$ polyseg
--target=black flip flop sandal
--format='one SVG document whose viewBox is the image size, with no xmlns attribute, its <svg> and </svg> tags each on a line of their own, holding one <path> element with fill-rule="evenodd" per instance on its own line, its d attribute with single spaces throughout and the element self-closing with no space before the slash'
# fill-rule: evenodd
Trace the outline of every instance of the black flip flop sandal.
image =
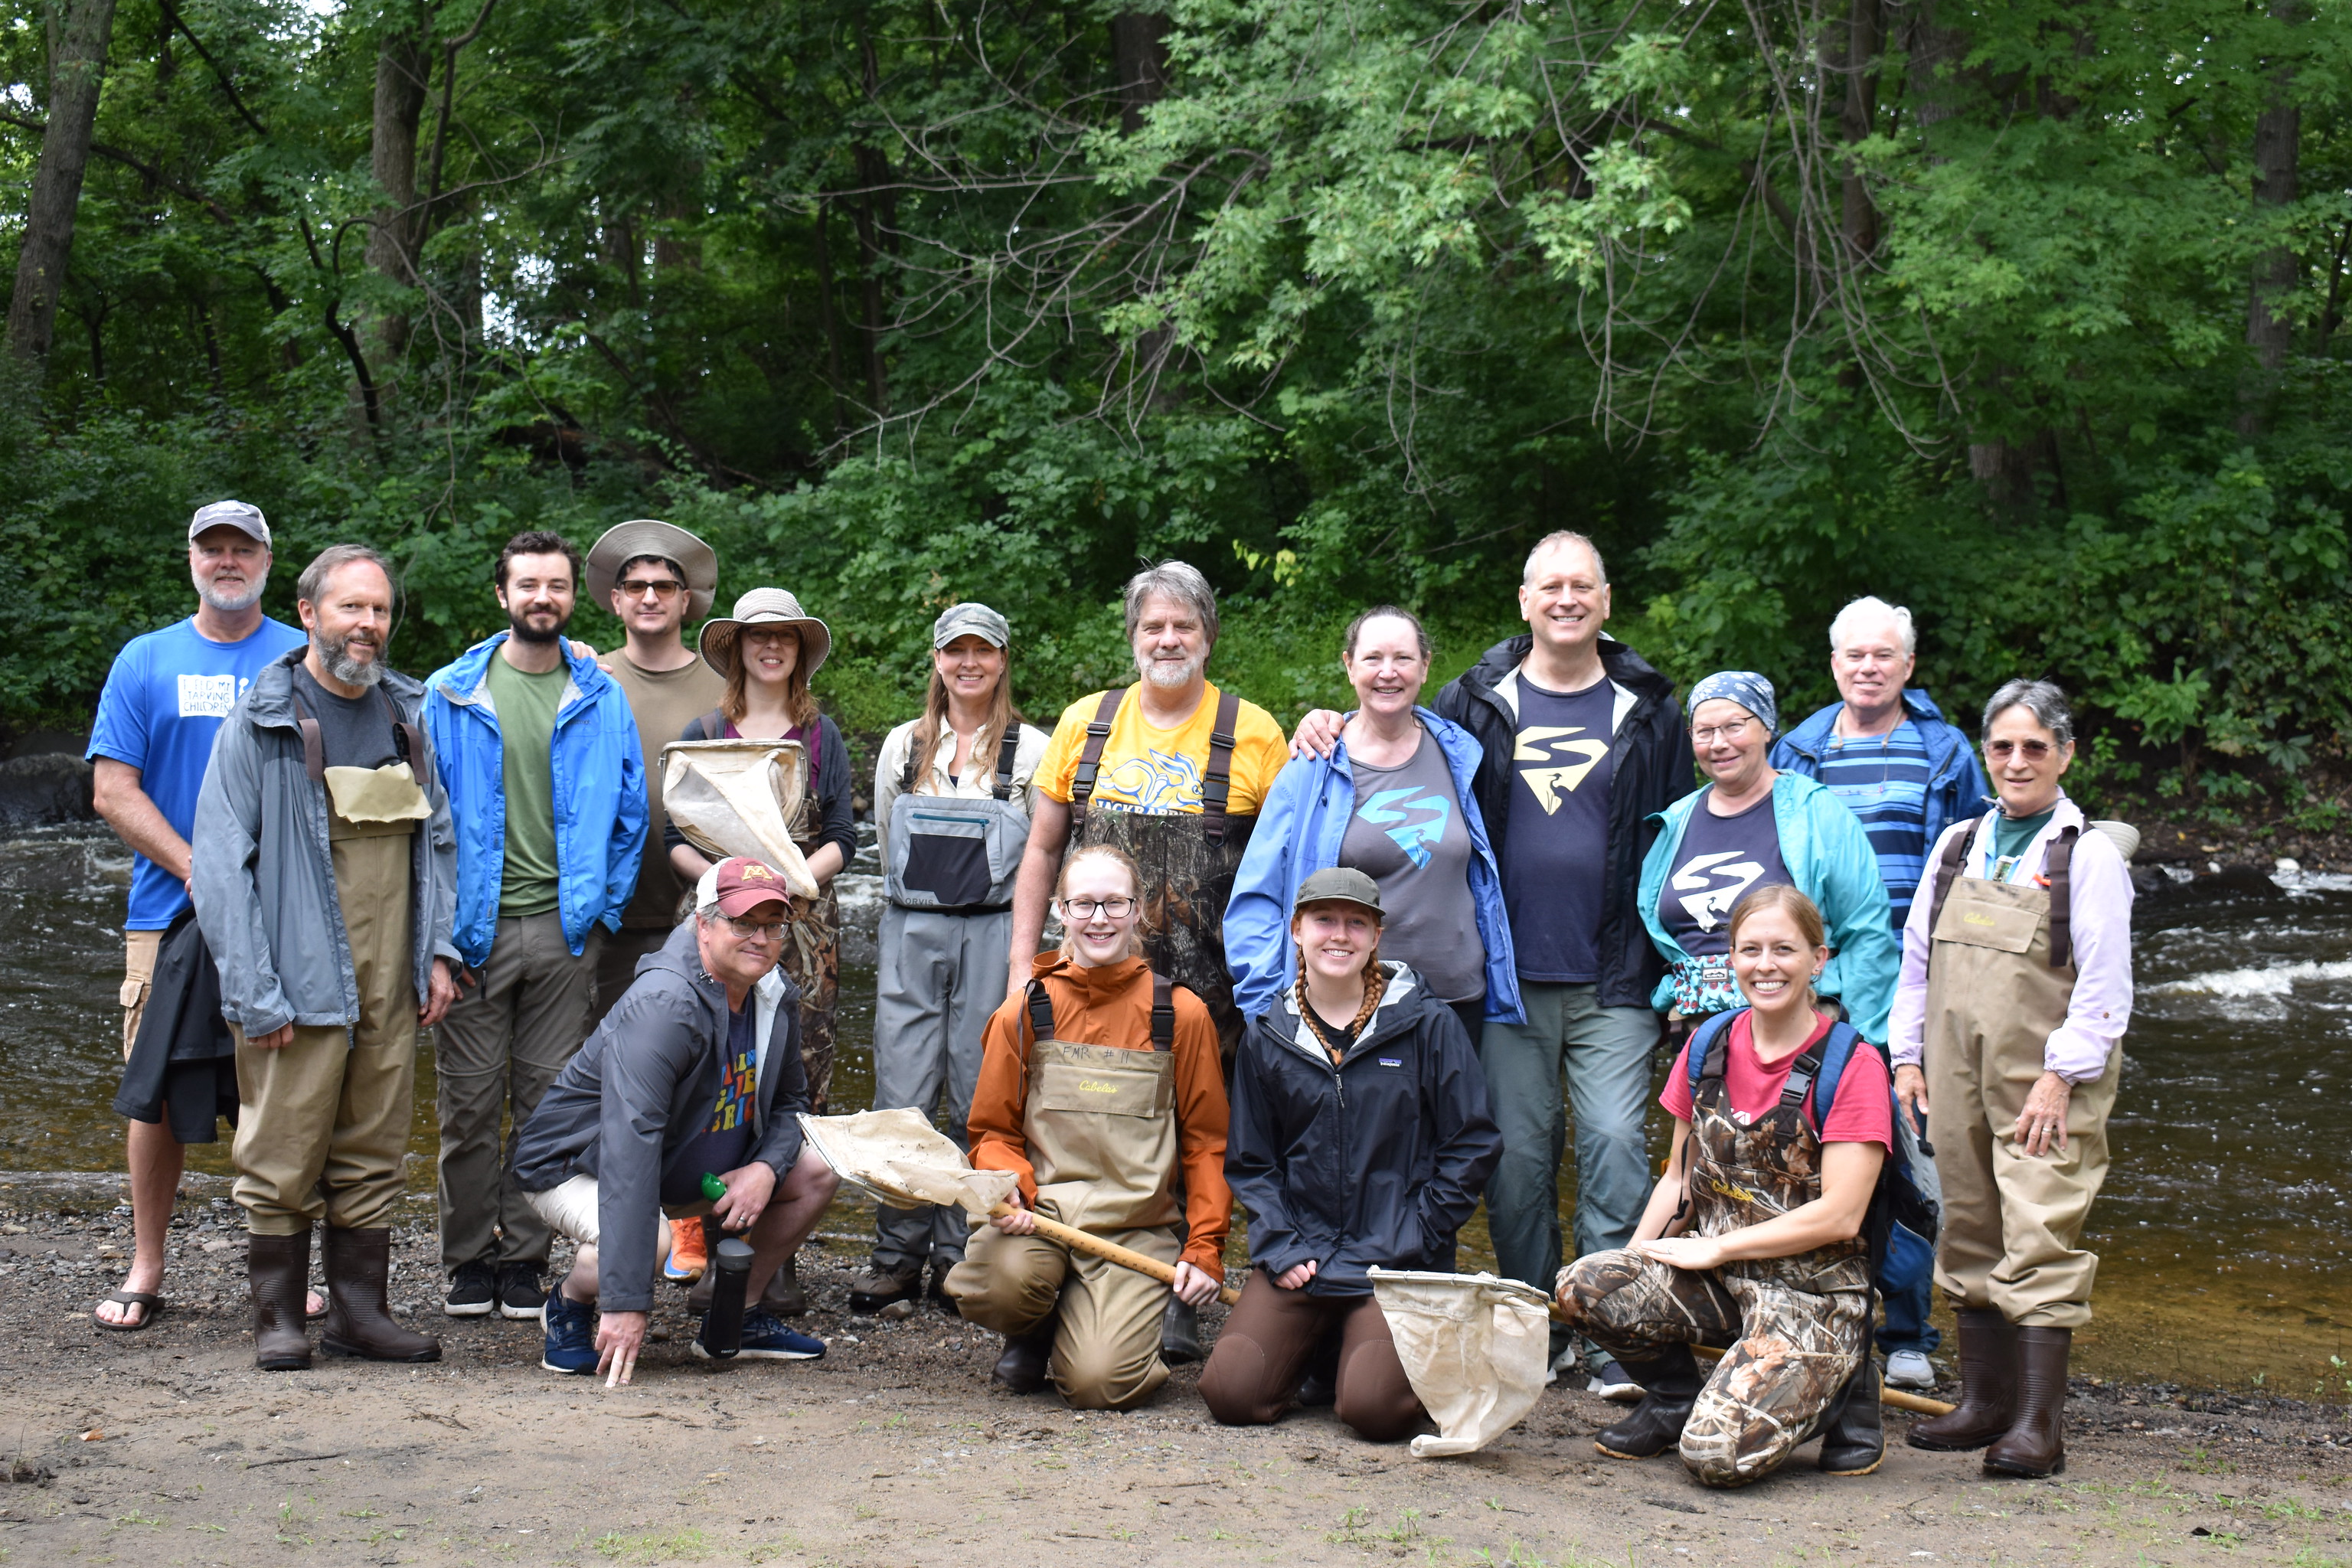
<svg viewBox="0 0 2352 1568">
<path fill-rule="evenodd" d="M 117 1289 L 109 1293 L 102 1300 L 125 1307 L 136 1306 L 142 1308 L 142 1316 L 137 1322 L 110 1322 L 98 1316 L 94 1307 L 91 1313 L 93 1322 L 102 1329 L 117 1331 L 132 1332 L 143 1331 L 165 1310 L 166 1302 L 160 1294 Z"/>
</svg>

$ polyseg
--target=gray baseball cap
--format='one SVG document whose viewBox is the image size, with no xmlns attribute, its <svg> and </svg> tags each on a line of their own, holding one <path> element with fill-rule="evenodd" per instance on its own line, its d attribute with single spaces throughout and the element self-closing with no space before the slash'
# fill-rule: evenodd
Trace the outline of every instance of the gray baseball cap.
<svg viewBox="0 0 2352 1568">
<path fill-rule="evenodd" d="M 1316 903 L 1333 901 L 1350 902 L 1365 908 L 1376 917 L 1384 918 L 1378 885 L 1371 877 L 1353 868 L 1333 867 L 1315 871 L 1303 880 L 1294 901 L 1294 912 Z"/>
<path fill-rule="evenodd" d="M 189 525 L 187 538 L 192 542 L 207 529 L 224 525 L 236 528 L 267 547 L 272 543 L 270 531 L 265 517 L 258 508 L 236 500 L 225 500 L 201 507 L 195 510 Z"/>
<path fill-rule="evenodd" d="M 1009 625 L 1005 617 L 987 605 L 975 602 L 964 602 L 951 605 L 936 619 L 932 632 L 934 650 L 945 648 L 960 636 L 978 635 L 995 647 L 1003 648 L 1009 645 Z"/>
</svg>

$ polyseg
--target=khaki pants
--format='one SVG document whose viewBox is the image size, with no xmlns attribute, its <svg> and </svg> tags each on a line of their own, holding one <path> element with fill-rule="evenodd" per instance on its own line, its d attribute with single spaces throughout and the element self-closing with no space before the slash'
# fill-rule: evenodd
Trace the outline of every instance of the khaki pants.
<svg viewBox="0 0 2352 1568">
<path fill-rule="evenodd" d="M 2080 1246 L 2086 1214 L 2103 1184 L 2110 1161 L 2105 1125 L 2118 1092 L 2123 1050 L 2115 1048 L 2100 1079 L 2074 1086 L 2068 1103 L 2066 1151 L 2031 1158 L 2011 1134 L 2017 1117 L 2043 1068 L 2039 1048 L 1973 1053 L 1949 1048 L 1928 1051 L 1926 1062 L 1931 1129 L 1944 1198 L 1943 1225 L 1937 1251 L 1936 1283 L 1964 1309 L 1996 1310 L 2019 1326 L 2077 1329 L 2091 1322 L 2090 1299 L 2099 1259 Z"/>
<path fill-rule="evenodd" d="M 160 951 L 163 931 L 125 931 L 125 976 L 119 994 L 124 1012 L 122 1044 L 124 1059 L 128 1062 L 143 1015 Z"/>
<path fill-rule="evenodd" d="M 1011 1337 L 1028 1332 L 1060 1306 L 1048 1375 L 1073 1408 L 1126 1410 L 1149 1402 L 1170 1375 L 1160 1357 L 1161 1319 L 1171 1292 L 1165 1283 L 1103 1259 L 1072 1252 L 1039 1236 L 1009 1236 L 983 1224 L 971 1231 L 964 1258 L 947 1274 L 946 1291 L 966 1320 Z M 1170 1264 L 1177 1262 L 1181 1248 L 1172 1229 L 1102 1230 L 1101 1237 Z"/>
<path fill-rule="evenodd" d="M 662 949 L 676 928 L 625 926 L 618 933 L 600 931 L 594 972 L 596 994 L 589 1026 L 591 1033 L 633 984 L 638 960 Z"/>
<path fill-rule="evenodd" d="M 443 1265 L 449 1271 L 471 1260 L 544 1264 L 551 1244 L 548 1227 L 509 1174 L 514 1141 L 544 1093 L 588 1035 L 603 927 L 592 927 L 580 955 L 570 952 L 557 911 L 499 919 L 489 958 L 435 1030 L 440 1142 L 438 1195 Z"/>
<path fill-rule="evenodd" d="M 412 968 L 410 836 L 403 835 L 336 839 L 331 846 L 338 897 L 349 937 L 360 998 L 360 1023 L 353 1028 L 297 1026 L 291 1045 L 277 1049 L 258 1049 L 236 1034 L 240 1115 L 232 1151 L 238 1173 L 234 1191 L 253 1235 L 299 1235 L 320 1219 L 339 1229 L 386 1226 L 403 1188 L 402 1162 L 412 1118 L 418 1004 Z"/>
</svg>

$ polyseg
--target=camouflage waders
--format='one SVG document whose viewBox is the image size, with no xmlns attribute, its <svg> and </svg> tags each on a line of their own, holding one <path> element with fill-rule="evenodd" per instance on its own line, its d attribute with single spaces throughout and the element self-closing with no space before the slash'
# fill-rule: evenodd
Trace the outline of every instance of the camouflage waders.
<svg viewBox="0 0 2352 1568">
<path fill-rule="evenodd" d="M 1134 858 L 1142 874 L 1144 955 L 1152 971 L 1192 991 L 1207 1006 L 1218 1031 L 1221 1057 L 1229 1066 L 1243 1027 L 1223 952 L 1223 919 L 1255 818 L 1226 812 L 1240 698 L 1232 692 L 1220 692 L 1198 813 L 1146 812 L 1109 805 L 1088 809 L 1106 742 L 1128 689 L 1104 691 L 1075 771 L 1070 805 L 1072 820 L 1064 859 L 1083 847 L 1111 844 Z"/>
<path fill-rule="evenodd" d="M 828 1108 L 829 1080 L 835 1057 L 840 954 L 840 915 L 835 879 L 827 881 L 815 900 L 792 901 L 780 966 L 800 989 L 801 1050 L 814 1111 L 823 1115 Z M 818 815 L 814 788 L 804 791 L 790 832 L 804 857 L 819 847 Z"/>
<path fill-rule="evenodd" d="M 1685 1466 L 1706 1485 L 1743 1486 L 1772 1471 L 1801 1444 L 1818 1434 L 1864 1352 L 1873 1304 L 1866 1245 L 1859 1237 L 1787 1258 L 1727 1262 L 1709 1273 L 1676 1269 L 1624 1248 L 1591 1254 L 1570 1267 L 1562 1292 L 1583 1331 L 1612 1354 L 1645 1361 L 1675 1343 L 1726 1350 L 1683 1427 L 1679 1448 Z M 1688 1142 L 1691 1234 L 1713 1237 L 1763 1223 L 1819 1197 L 1821 1143 L 1801 1110 L 1815 1076 L 1801 1059 L 1776 1107 L 1747 1126 L 1730 1113 L 1723 1073 L 1728 1041 L 1710 1054 L 1696 1094 Z"/>
</svg>

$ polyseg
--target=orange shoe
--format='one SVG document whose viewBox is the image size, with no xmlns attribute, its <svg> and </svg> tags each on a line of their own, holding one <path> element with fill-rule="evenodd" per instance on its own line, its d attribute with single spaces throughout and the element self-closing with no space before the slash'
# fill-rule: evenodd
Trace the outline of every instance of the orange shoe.
<svg viewBox="0 0 2352 1568">
<path fill-rule="evenodd" d="M 663 1265 L 663 1277 L 668 1280 L 689 1285 L 700 1280 L 708 1266 L 707 1238 L 703 1220 L 698 1216 L 672 1221 L 670 1251 Z"/>
</svg>

